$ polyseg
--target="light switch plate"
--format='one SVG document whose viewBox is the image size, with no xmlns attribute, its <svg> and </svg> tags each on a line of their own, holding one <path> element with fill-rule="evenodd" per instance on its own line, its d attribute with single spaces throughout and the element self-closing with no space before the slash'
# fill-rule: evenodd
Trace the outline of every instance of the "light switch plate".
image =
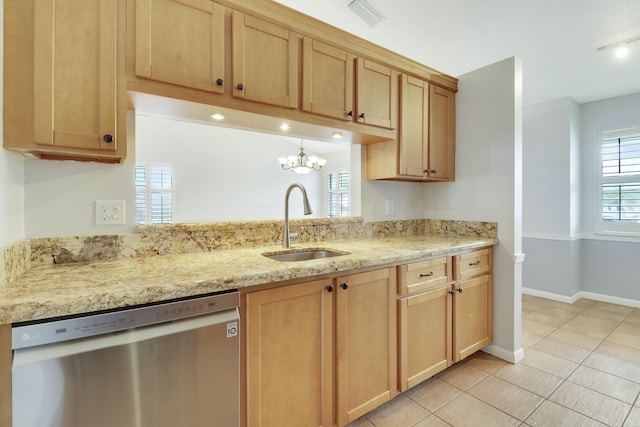
<svg viewBox="0 0 640 427">
<path fill-rule="evenodd" d="M 95 225 L 102 225 L 125 224 L 125 204 L 124 200 L 95 200 Z"/>
</svg>

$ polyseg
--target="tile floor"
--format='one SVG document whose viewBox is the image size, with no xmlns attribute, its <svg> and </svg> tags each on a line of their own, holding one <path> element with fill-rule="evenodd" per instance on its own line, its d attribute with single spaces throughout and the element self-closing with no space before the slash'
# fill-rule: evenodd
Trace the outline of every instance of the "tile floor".
<svg viewBox="0 0 640 427">
<path fill-rule="evenodd" d="M 349 424 L 348 427 L 432 427 L 449 426 L 460 427 L 529 426 L 533 427 L 592 426 L 613 426 L 640 427 L 640 309 L 582 299 L 572 305 L 524 295 L 522 313 L 524 360 L 514 365 L 480 352 L 440 373 L 365 416 Z"/>
</svg>

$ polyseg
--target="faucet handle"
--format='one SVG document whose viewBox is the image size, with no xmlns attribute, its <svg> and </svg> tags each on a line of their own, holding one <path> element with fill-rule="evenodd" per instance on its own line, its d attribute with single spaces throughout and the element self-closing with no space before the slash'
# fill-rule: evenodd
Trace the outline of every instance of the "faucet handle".
<svg viewBox="0 0 640 427">
<path fill-rule="evenodd" d="M 300 237 L 301 236 L 297 233 L 290 233 L 289 235 L 290 239 L 299 239 Z"/>
</svg>

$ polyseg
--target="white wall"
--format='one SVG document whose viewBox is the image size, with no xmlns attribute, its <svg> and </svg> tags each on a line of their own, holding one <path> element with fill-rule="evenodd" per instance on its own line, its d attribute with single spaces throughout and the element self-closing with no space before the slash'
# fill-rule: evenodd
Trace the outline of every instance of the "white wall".
<svg viewBox="0 0 640 427">
<path fill-rule="evenodd" d="M 24 209 L 24 160 L 3 149 L 0 149 L 0 248 L 11 244 L 24 238 L 25 236 Z M 3 20 L 4 2 L 0 0 L 0 29 L 3 29 Z M 4 108 L 3 101 L 3 89 L 0 84 L 0 116 Z M 3 58 L 3 54 L 0 54 L 0 82 L 2 82 Z M 0 31 L 0 52 L 2 51 L 4 31 Z M 3 125 L 0 120 L 0 146 L 2 145 Z"/>
<path fill-rule="evenodd" d="M 521 323 L 522 199 L 521 155 L 522 143 L 522 71 L 520 59 L 511 58 L 459 76 L 459 91 L 457 95 L 456 181 L 451 183 L 435 183 L 424 186 L 425 214 L 426 218 L 490 221 L 497 222 L 499 243 L 494 250 L 494 344 L 487 349 L 498 356 L 515 362 L 522 358 Z"/>
</svg>

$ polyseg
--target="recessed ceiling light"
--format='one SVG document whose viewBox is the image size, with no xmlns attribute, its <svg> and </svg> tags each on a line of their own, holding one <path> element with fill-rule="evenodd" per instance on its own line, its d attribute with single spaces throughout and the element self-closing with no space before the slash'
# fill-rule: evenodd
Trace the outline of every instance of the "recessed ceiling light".
<svg viewBox="0 0 640 427">
<path fill-rule="evenodd" d="M 283 123 L 280 125 L 280 129 L 284 131 L 289 130 L 290 128 L 290 127 L 287 123 Z"/>
<path fill-rule="evenodd" d="M 371 26 L 374 26 L 382 20 L 383 16 L 376 10 L 364 0 L 348 0 L 346 4 L 348 8 Z"/>
<path fill-rule="evenodd" d="M 621 46 L 616 49 L 615 54 L 617 58 L 623 58 L 627 56 L 629 52 L 629 49 L 625 46 Z"/>
<path fill-rule="evenodd" d="M 210 116 L 210 117 L 215 120 L 224 120 L 225 118 L 225 116 L 223 114 L 219 113 L 215 113 Z"/>
<path fill-rule="evenodd" d="M 342 132 L 336 131 L 335 130 L 332 134 L 332 137 L 335 139 L 341 139 L 343 136 Z"/>
</svg>

